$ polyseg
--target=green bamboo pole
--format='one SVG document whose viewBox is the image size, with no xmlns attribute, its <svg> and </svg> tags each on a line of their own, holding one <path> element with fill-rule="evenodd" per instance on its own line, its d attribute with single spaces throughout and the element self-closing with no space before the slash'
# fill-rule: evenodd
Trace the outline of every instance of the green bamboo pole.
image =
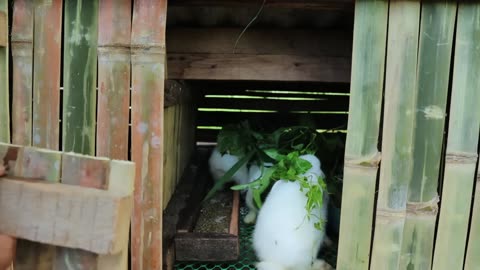
<svg viewBox="0 0 480 270">
<path fill-rule="evenodd" d="M 166 59 L 165 42 L 167 0 L 137 0 L 134 4 L 131 41 L 132 51 L 132 113 L 131 146 L 132 159 L 136 164 L 135 190 L 134 195 L 135 199 L 132 223 L 131 252 L 132 270 L 151 269 L 162 269 L 162 234 L 163 184 L 164 110 L 164 87 Z"/>
<path fill-rule="evenodd" d="M 8 64 L 9 60 L 8 47 L 8 0 L 0 0 L 0 142 L 10 142 L 10 126 L 9 103 L 9 85 Z"/>
<path fill-rule="evenodd" d="M 405 222 L 400 269 L 430 269 L 433 252 L 433 241 L 434 237 L 438 198 L 437 191 L 440 168 L 448 89 L 451 56 L 456 10 L 456 1 L 427 1 L 422 4 L 418 61 L 416 122 L 414 148 L 414 162 L 412 175 L 409 186 L 407 209 L 407 216 Z"/>
<path fill-rule="evenodd" d="M 380 121 L 385 59 L 386 35 L 388 11 L 388 1 L 360 0 L 356 2 L 355 11 L 354 36 L 353 44 L 351 90 L 347 140 L 345 157 L 344 180 L 337 269 L 342 270 L 357 270 L 368 269 L 370 255 L 371 233 L 375 192 L 375 187 L 378 170 L 379 153 L 377 149 Z"/>
<path fill-rule="evenodd" d="M 65 1 L 64 36 L 64 65 L 63 74 L 64 78 L 63 117 L 63 151 L 71 151 L 83 154 L 88 154 L 93 155 L 95 152 L 95 130 L 97 55 L 98 25 L 98 0 L 71 0 Z"/>
<path fill-rule="evenodd" d="M 11 38 L 12 60 L 13 64 L 12 69 L 13 80 L 12 93 L 13 97 L 12 102 L 12 143 L 22 145 L 31 145 L 32 140 L 32 100 L 33 56 L 33 0 L 18 0 L 14 2 L 13 19 Z"/>
<path fill-rule="evenodd" d="M 443 183 L 441 207 L 433 265 L 433 269 L 462 269 L 464 260 L 467 233 L 470 215 L 471 197 L 475 176 L 480 125 L 480 108 L 478 104 L 480 100 L 480 46 L 480 2 L 474 3 L 461 3 L 459 7 L 457 24 L 455 58 L 453 77 L 451 105 L 444 179 Z M 480 264 L 480 258 L 477 257 L 476 265 Z"/>
<path fill-rule="evenodd" d="M 64 86 L 63 107 L 62 136 L 63 151 L 89 155 L 95 155 L 95 123 L 96 101 L 97 55 L 98 27 L 98 0 L 69 0 L 64 2 L 64 53 L 63 82 Z M 58 269 L 69 269 L 73 264 L 82 269 L 98 269 L 98 255 L 84 251 L 64 248 L 57 248 L 56 265 Z M 90 179 L 89 183 L 78 181 L 69 184 L 86 185 L 97 188 L 107 188 L 94 180 L 103 181 L 103 179 Z"/>
<path fill-rule="evenodd" d="M 420 13 L 420 1 L 390 1 L 386 77 L 382 153 L 382 161 L 376 214 L 376 218 L 371 265 L 372 269 L 399 269 L 403 230 L 406 211 L 408 185 L 413 167 L 413 149 L 415 122 L 415 104 L 417 93 L 415 85 L 417 74 L 416 70 L 417 60 L 418 37 Z"/>
<path fill-rule="evenodd" d="M 63 0 L 36 0 L 35 4 L 34 63 L 33 98 L 34 102 L 33 109 L 33 146 L 57 150 L 59 146 L 60 127 L 59 123 L 60 113 L 60 86 L 61 58 L 61 46 L 62 18 Z"/>
<path fill-rule="evenodd" d="M 470 228 L 470 234 L 469 236 L 464 270 L 480 270 L 480 264 L 478 263 L 480 259 L 480 174 L 477 173 L 477 179 L 474 199 L 475 197 L 474 205 L 472 213 L 472 220 Z"/>
</svg>

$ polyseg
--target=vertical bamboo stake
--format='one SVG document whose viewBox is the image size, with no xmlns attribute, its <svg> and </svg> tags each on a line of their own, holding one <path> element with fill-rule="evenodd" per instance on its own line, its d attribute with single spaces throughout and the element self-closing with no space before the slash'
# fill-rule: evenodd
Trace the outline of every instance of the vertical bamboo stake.
<svg viewBox="0 0 480 270">
<path fill-rule="evenodd" d="M 95 129 L 97 58 L 98 18 L 98 0 L 70 0 L 65 2 L 64 38 L 65 42 L 64 47 L 64 68 L 63 72 L 64 79 L 63 124 L 63 151 L 71 151 L 84 154 L 89 154 L 93 155 L 95 152 Z"/>
<path fill-rule="evenodd" d="M 97 155 L 124 160 L 128 159 L 128 144 L 130 85 L 130 40 L 131 18 L 131 0 L 100 0 L 99 25 L 98 69 L 98 83 L 99 87 L 98 102 L 97 141 L 102 141 L 97 146 Z"/>
<path fill-rule="evenodd" d="M 480 108 L 478 104 L 480 100 L 480 46 L 480 3 L 461 3 L 459 7 L 457 24 L 455 57 L 450 114 L 445 170 L 442 192 L 442 198 L 440 216 L 436 241 L 433 269 L 462 269 L 464 261 L 466 239 L 470 214 L 471 200 L 475 178 L 475 174 L 480 126 Z M 479 264 L 480 260 L 477 256 L 475 264 Z"/>
<path fill-rule="evenodd" d="M 165 51 L 165 35 L 167 0 L 139 0 L 135 1 L 132 28 L 132 155 L 132 159 L 136 164 L 135 201 L 132 225 L 132 270 L 151 269 L 162 269 L 162 201 L 163 185 L 162 181 L 163 171 L 163 126 L 165 63 L 166 58 Z"/>
<path fill-rule="evenodd" d="M 384 119 L 382 149 L 382 161 L 377 205 L 371 269 L 398 269 L 400 260 L 406 209 L 408 185 L 413 167 L 413 149 L 415 122 L 416 78 L 417 53 L 420 9 L 420 1 L 391 1 L 389 15 L 389 32 L 387 50 L 387 61 L 385 94 Z"/>
<path fill-rule="evenodd" d="M 474 199 L 475 197 L 474 205 L 471 216 L 472 216 L 472 220 L 470 228 L 470 236 L 469 236 L 464 270 L 480 270 L 479 257 L 480 259 L 480 175 L 477 171 L 475 194 Z"/>
<path fill-rule="evenodd" d="M 429 1 L 423 2 L 422 7 L 418 61 L 416 122 L 414 148 L 414 159 L 413 172 L 409 186 L 407 209 L 407 216 L 405 222 L 400 269 L 431 269 L 431 264 L 433 252 L 433 242 L 435 230 L 438 198 L 437 192 L 440 170 L 441 154 L 446 111 L 450 66 L 456 10 L 456 2 L 443 0 L 445 1 Z M 454 268 L 448 269 L 461 269 L 461 267 Z M 450 254 L 455 251 L 451 250 Z"/>
<path fill-rule="evenodd" d="M 34 99 L 33 114 L 33 145 L 39 147 L 57 150 L 59 149 L 59 135 L 60 103 L 60 72 L 62 17 L 62 0 L 35 0 L 35 28 L 34 41 L 35 45 L 34 54 L 34 70 L 33 95 Z"/>
<path fill-rule="evenodd" d="M 10 142 L 10 127 L 9 104 L 9 84 L 8 65 L 9 61 L 8 46 L 8 0 L 0 0 L 0 142 Z"/>
<path fill-rule="evenodd" d="M 388 1 L 358 0 L 355 7 L 354 39 L 353 44 L 351 90 L 346 151 L 345 157 L 344 180 L 341 219 L 337 269 L 346 270 L 359 270 L 368 269 L 370 254 L 371 229 L 373 217 L 374 195 L 380 155 L 377 148 L 379 131 L 383 85 L 388 7 Z"/>
<path fill-rule="evenodd" d="M 62 134 L 63 151 L 80 153 L 93 156 L 95 152 L 95 130 L 97 55 L 98 25 L 98 0 L 69 0 L 65 2 L 64 35 L 64 57 L 63 82 L 64 86 Z M 63 248 L 57 248 L 57 254 L 56 267 L 60 269 L 66 269 L 71 265 L 76 265 L 84 269 L 96 269 L 98 265 L 98 256 L 92 253 L 78 250 Z M 77 181 L 69 182 L 73 184 L 101 188 L 107 188 L 101 183 L 105 179 L 91 177 L 87 179 L 76 177 Z M 85 172 L 87 178 L 89 170 L 88 166 L 83 170 L 77 173 Z"/>
<path fill-rule="evenodd" d="M 17 0 L 14 4 L 12 32 L 11 41 L 13 64 L 13 83 L 12 122 L 12 141 L 14 144 L 27 145 L 31 145 L 32 104 L 33 48 L 33 0 Z"/>
</svg>

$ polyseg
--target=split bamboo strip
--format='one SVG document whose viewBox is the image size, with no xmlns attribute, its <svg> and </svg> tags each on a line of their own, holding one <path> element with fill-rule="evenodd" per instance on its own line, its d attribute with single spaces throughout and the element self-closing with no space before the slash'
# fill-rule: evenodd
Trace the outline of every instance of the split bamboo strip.
<svg viewBox="0 0 480 270">
<path fill-rule="evenodd" d="M 128 158 L 128 140 L 129 118 L 130 92 L 130 40 L 131 18 L 131 0 L 101 0 L 99 8 L 99 36 L 98 59 L 98 82 L 99 90 L 98 94 L 97 141 L 102 141 L 97 146 L 97 155 L 116 159 L 125 160 Z"/>
<path fill-rule="evenodd" d="M 19 148 L 15 164 L 15 165 L 12 169 L 12 176 L 27 178 L 41 179 L 53 182 L 59 182 L 61 177 L 61 154 L 58 152 L 45 149 L 41 149 L 29 147 Z M 55 255 L 56 246 L 42 244 L 25 240 L 19 240 L 18 242 L 15 263 L 14 265 L 16 270 L 31 270 L 54 269 Z"/>
<path fill-rule="evenodd" d="M 444 1 L 429 1 L 423 2 L 422 7 L 417 74 L 417 89 L 416 122 L 414 148 L 414 162 L 412 176 L 410 180 L 407 205 L 407 215 L 404 227 L 400 269 L 431 269 L 436 221 L 436 217 L 438 210 L 438 196 L 437 192 L 441 160 L 449 80 L 450 67 L 456 11 L 456 1 Z M 447 269 L 462 269 L 460 266 Z M 457 252 L 449 249 L 449 254 Z M 445 256 L 445 260 L 450 260 L 449 256 Z M 452 243 L 442 243 L 447 246 Z M 437 246 L 443 242 L 438 242 Z"/>
<path fill-rule="evenodd" d="M 473 188 L 475 176 L 480 125 L 480 109 L 478 105 L 480 99 L 480 52 L 480 7 L 480 3 L 460 3 L 457 23 L 455 57 L 453 76 L 452 92 L 444 177 L 442 191 L 442 198 L 440 216 L 436 241 L 433 269 L 437 270 L 448 269 L 462 269 L 464 260 Z M 476 265 L 480 258 L 476 257 Z M 431 227 L 435 224 L 435 220 L 433 220 Z"/>
<path fill-rule="evenodd" d="M 382 140 L 382 164 L 380 172 L 380 177 L 371 267 L 375 269 L 399 269 L 407 201 L 408 184 L 413 168 L 413 150 L 415 125 L 416 77 L 418 38 L 420 11 L 420 1 L 391 1 L 389 13 L 386 76 L 383 135 Z"/>
<path fill-rule="evenodd" d="M 94 155 L 95 151 L 95 130 L 97 59 L 98 17 L 98 0 L 71 0 L 65 1 L 64 36 L 64 63 L 63 74 L 64 78 L 63 115 L 63 136 L 62 140 L 63 144 L 63 151 L 72 151 L 78 153 Z"/>
<path fill-rule="evenodd" d="M 16 144 L 25 145 L 31 145 L 32 133 L 32 99 L 33 55 L 33 0 L 16 0 L 14 4 L 11 42 L 13 67 L 12 68 L 13 81 L 12 118 L 12 142 Z"/>
<path fill-rule="evenodd" d="M 63 151 L 91 155 L 95 154 L 95 132 L 97 57 L 98 23 L 98 0 L 69 0 L 65 2 L 64 21 L 64 49 L 63 82 L 64 86 L 63 105 L 62 137 Z M 97 269 L 98 263 L 98 256 L 89 252 L 64 248 L 57 248 L 56 266 L 60 269 L 66 269 L 69 264 L 76 265 L 82 269 Z M 89 186 L 99 188 L 106 188 L 103 178 L 90 177 L 78 179 L 69 183 L 84 186 Z M 89 171 L 88 167 L 78 173 Z"/>
<path fill-rule="evenodd" d="M 370 254 L 371 229 L 373 217 L 374 197 L 376 180 L 380 155 L 377 148 L 379 131 L 383 85 L 388 9 L 388 1 L 358 0 L 355 6 L 354 38 L 353 45 L 351 89 L 347 140 L 345 158 L 344 178 L 340 233 L 337 267 L 340 270 L 368 270 Z"/>
<path fill-rule="evenodd" d="M 163 175 L 164 117 L 163 113 L 165 68 L 166 59 L 165 50 L 165 37 L 167 0 L 137 0 L 134 5 L 132 29 L 132 126 L 132 159 L 136 164 L 135 198 L 134 213 L 132 224 L 132 242 L 131 250 L 132 270 L 151 269 L 162 269 L 162 232 L 163 186 L 162 179 Z"/>
<path fill-rule="evenodd" d="M 0 0 L 0 142 L 10 142 L 10 126 L 9 103 L 9 78 L 8 71 L 9 57 L 8 50 L 9 52 L 8 43 L 8 0 Z"/>
<path fill-rule="evenodd" d="M 480 270 L 479 257 L 480 259 L 480 175 L 477 171 L 474 205 L 471 216 L 472 217 L 472 221 L 470 226 L 470 230 L 466 255 L 464 270 Z"/>
<path fill-rule="evenodd" d="M 174 130 L 176 122 L 174 118 L 176 106 L 171 106 L 164 109 L 164 159 L 163 163 L 164 167 L 163 174 L 163 210 L 165 210 L 170 199 L 173 194 L 174 189 L 176 180 L 173 173 L 176 169 L 176 157 L 175 153 L 177 145 L 174 144 L 175 137 Z"/>
<path fill-rule="evenodd" d="M 59 149 L 59 143 L 60 95 L 60 72 L 62 17 L 62 0 L 37 0 L 35 3 L 34 63 L 33 97 L 34 100 L 33 111 L 33 145 L 39 147 L 57 150 Z"/>
</svg>

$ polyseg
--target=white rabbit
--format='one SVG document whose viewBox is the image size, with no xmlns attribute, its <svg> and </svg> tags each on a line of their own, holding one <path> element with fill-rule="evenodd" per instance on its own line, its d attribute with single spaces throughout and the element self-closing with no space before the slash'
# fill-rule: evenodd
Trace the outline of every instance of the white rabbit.
<svg viewBox="0 0 480 270">
<path fill-rule="evenodd" d="M 249 213 L 245 216 L 244 221 L 247 224 L 252 224 L 255 222 L 258 210 L 258 209 L 255 204 L 253 198 L 253 193 L 252 189 L 249 188 L 246 195 L 245 201 L 247 206 L 249 210 Z M 254 181 L 258 179 L 262 174 L 262 172 L 259 166 L 258 166 L 254 164 L 250 166 L 248 176 L 248 181 L 249 183 Z M 273 165 L 272 163 L 264 163 L 264 169 Z"/>
<path fill-rule="evenodd" d="M 210 171 L 215 181 L 217 181 L 231 168 L 242 158 L 234 155 L 231 155 L 227 153 L 223 155 L 219 152 L 217 147 L 215 147 L 209 159 L 209 165 Z M 245 164 L 233 175 L 232 179 L 238 184 L 246 184 L 248 181 L 248 172 L 246 164 Z"/>
<path fill-rule="evenodd" d="M 329 265 L 322 260 L 316 259 L 317 254 L 320 249 L 325 237 L 325 225 L 320 232 L 314 225 L 320 219 L 326 220 L 327 216 L 328 195 L 325 191 L 322 210 L 316 208 L 312 211 L 310 221 L 306 217 L 307 214 L 306 207 L 307 198 L 305 192 L 300 190 L 300 183 L 290 181 L 280 180 L 275 183 L 258 214 L 257 220 L 253 235 L 253 243 L 254 249 L 260 261 L 257 265 L 257 270 L 314 270 L 331 269 Z M 305 175 L 311 181 L 316 181 L 319 176 L 325 177 L 320 167 L 320 162 L 314 155 L 306 155 L 299 157 L 310 162 L 313 166 Z"/>
</svg>

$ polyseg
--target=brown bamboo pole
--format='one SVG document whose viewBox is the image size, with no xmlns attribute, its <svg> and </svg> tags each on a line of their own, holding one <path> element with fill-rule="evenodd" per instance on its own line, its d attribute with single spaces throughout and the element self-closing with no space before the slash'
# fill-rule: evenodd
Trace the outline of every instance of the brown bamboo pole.
<svg viewBox="0 0 480 270">
<path fill-rule="evenodd" d="M 35 0 L 35 23 L 34 44 L 35 42 L 34 56 L 33 107 L 33 146 L 57 150 L 59 149 L 59 139 L 60 99 L 61 41 L 63 0 Z"/>
<path fill-rule="evenodd" d="M 102 141 L 97 146 L 97 155 L 123 160 L 128 159 L 128 141 L 129 119 L 130 89 L 130 41 L 131 19 L 131 0 L 101 0 L 99 8 L 99 35 L 98 58 L 98 82 L 99 90 L 98 94 L 97 121 L 97 141 Z"/>
<path fill-rule="evenodd" d="M 8 34 L 8 0 L 0 0 L 0 142 L 10 142 L 10 125 L 9 102 L 9 72 L 8 68 L 9 58 L 8 52 L 9 48 L 8 43 L 9 43 Z"/>
<path fill-rule="evenodd" d="M 416 122 L 414 148 L 414 163 L 412 175 L 409 185 L 407 208 L 407 216 L 405 222 L 400 269 L 431 269 L 431 264 L 433 252 L 433 242 L 435 230 L 438 196 L 437 192 L 440 167 L 445 120 L 451 58 L 456 11 L 456 1 L 426 1 L 422 3 L 418 63 L 417 89 Z M 448 269 L 461 269 L 453 267 Z"/>
<path fill-rule="evenodd" d="M 337 268 L 341 270 L 368 270 L 370 255 L 371 233 L 376 182 L 380 154 L 377 150 L 380 120 L 383 86 L 388 8 L 388 1 L 360 0 L 356 2 L 355 11 L 354 36 L 353 44 L 351 90 L 348 126 L 348 131 L 345 158 L 343 193 Z"/>
<path fill-rule="evenodd" d="M 162 199 L 163 153 L 163 116 L 165 65 L 165 36 L 167 0 L 137 0 L 134 5 L 131 42 L 132 50 L 132 159 L 136 164 L 135 199 L 134 211 L 132 223 L 132 270 L 151 269 L 162 269 Z"/>
<path fill-rule="evenodd" d="M 415 122 L 415 115 L 417 91 L 415 85 L 417 74 L 417 55 L 420 13 L 420 1 L 391 1 L 389 13 L 386 78 L 385 91 L 384 120 L 382 142 L 382 162 L 380 176 L 371 267 L 375 269 L 399 269 L 405 217 L 406 212 L 408 184 L 412 173 L 414 157 L 413 153 Z"/>
<path fill-rule="evenodd" d="M 475 175 L 480 126 L 480 109 L 478 105 L 480 101 L 480 46 L 480 2 L 460 2 L 458 10 L 452 90 L 445 167 L 442 191 L 442 197 L 433 264 L 433 269 L 463 269 L 468 228 Z M 478 265 L 480 261 L 478 256 L 474 265 Z M 477 223 L 472 218 L 472 224 Z M 475 214 L 471 217 L 476 218 Z"/>
<path fill-rule="evenodd" d="M 33 0 L 19 0 L 14 2 L 13 19 L 11 39 L 12 57 L 13 62 L 12 73 L 13 77 L 12 124 L 12 143 L 22 145 L 31 145 L 32 133 L 32 99 L 33 55 Z"/>
</svg>

